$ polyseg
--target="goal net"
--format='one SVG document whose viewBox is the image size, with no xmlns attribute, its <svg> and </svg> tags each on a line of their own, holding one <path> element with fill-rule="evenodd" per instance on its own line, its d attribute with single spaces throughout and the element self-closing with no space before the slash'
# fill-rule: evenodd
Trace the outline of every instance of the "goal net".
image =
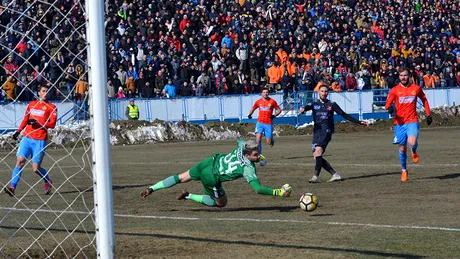
<svg viewBox="0 0 460 259">
<path fill-rule="evenodd" d="M 97 189 L 92 170 L 94 158 L 91 151 L 92 141 L 91 132 L 73 130 L 84 125 L 92 125 L 90 111 L 91 85 L 87 83 L 90 78 L 90 66 L 88 56 L 87 15 L 84 2 L 75 0 L 13 0 L 4 2 L 0 9 L 0 60 L 1 64 L 0 77 L 2 87 L 0 105 L 0 154 L 1 158 L 0 197 L 0 257 L 9 258 L 95 258 L 97 253 L 96 224 L 94 190 Z M 32 112 L 27 110 L 28 104 L 39 97 L 40 86 L 47 86 L 47 98 L 57 109 L 56 128 L 48 130 L 48 140 L 44 148 L 36 147 L 29 149 L 35 154 L 45 151 L 41 165 L 44 170 L 33 171 L 33 162 L 39 163 L 38 155 L 27 160 L 20 171 L 17 162 L 17 154 L 26 155 L 30 153 L 25 149 L 32 143 L 25 143 L 23 149 L 24 135 L 15 141 L 12 136 L 20 126 L 25 114 L 33 114 L 28 117 L 47 116 L 46 109 L 39 105 Z M 10 197 L 12 186 L 15 194 Z M 51 193 L 45 193 L 51 185 Z"/>
</svg>

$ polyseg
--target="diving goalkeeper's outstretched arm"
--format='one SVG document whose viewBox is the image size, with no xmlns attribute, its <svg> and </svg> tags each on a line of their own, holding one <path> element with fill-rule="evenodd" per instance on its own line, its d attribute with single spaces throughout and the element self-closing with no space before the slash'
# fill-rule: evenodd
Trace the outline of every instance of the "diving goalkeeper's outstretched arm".
<svg viewBox="0 0 460 259">
<path fill-rule="evenodd" d="M 283 185 L 282 187 L 278 189 L 274 189 L 266 187 L 260 184 L 260 182 L 258 179 L 254 179 L 249 183 L 254 190 L 257 194 L 267 195 L 283 197 L 290 197 L 292 193 L 292 187 L 288 184 Z"/>
</svg>

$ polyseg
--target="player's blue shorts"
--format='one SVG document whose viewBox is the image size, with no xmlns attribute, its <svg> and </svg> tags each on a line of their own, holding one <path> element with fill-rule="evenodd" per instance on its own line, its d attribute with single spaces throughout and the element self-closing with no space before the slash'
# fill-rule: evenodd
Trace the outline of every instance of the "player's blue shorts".
<svg viewBox="0 0 460 259">
<path fill-rule="evenodd" d="M 273 131 L 273 125 L 271 124 L 266 124 L 258 122 L 257 121 L 256 126 L 255 133 L 259 133 L 263 134 L 266 138 L 273 139 L 272 133 Z"/>
<path fill-rule="evenodd" d="M 394 132 L 394 137 L 393 144 L 406 145 L 408 136 L 414 136 L 418 138 L 420 131 L 420 127 L 418 122 L 415 122 L 406 124 L 399 125 L 395 125 Z"/>
<path fill-rule="evenodd" d="M 43 160 L 45 154 L 45 150 L 47 142 L 46 140 L 37 140 L 27 137 L 23 137 L 19 145 L 19 147 L 17 151 L 16 156 L 20 156 L 25 158 L 28 159 L 32 156 L 32 162 L 36 163 L 41 164 Z"/>
</svg>

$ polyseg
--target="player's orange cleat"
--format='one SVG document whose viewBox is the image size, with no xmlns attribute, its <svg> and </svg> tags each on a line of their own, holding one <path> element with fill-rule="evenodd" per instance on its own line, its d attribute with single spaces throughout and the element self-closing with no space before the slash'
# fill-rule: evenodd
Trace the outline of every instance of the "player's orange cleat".
<svg viewBox="0 0 460 259">
<path fill-rule="evenodd" d="M 408 181 L 408 172 L 406 171 L 402 171 L 401 177 L 401 181 L 403 182 Z"/>
<path fill-rule="evenodd" d="M 414 163 L 418 163 L 419 161 L 419 157 L 417 153 L 412 153 L 412 159 Z"/>
</svg>

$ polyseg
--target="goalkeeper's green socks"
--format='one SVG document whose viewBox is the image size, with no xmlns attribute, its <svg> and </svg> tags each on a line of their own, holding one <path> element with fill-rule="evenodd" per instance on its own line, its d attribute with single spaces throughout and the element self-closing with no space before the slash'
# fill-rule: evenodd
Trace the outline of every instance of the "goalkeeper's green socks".
<svg viewBox="0 0 460 259">
<path fill-rule="evenodd" d="M 217 205 L 216 201 L 209 196 L 210 195 L 204 195 L 190 194 L 184 199 L 188 199 L 199 203 L 204 205 L 212 207 L 216 207 Z"/>
<path fill-rule="evenodd" d="M 151 186 L 149 188 L 153 190 L 153 191 L 157 191 L 163 189 L 169 188 L 181 182 L 178 175 L 173 175 L 159 182 L 158 182 Z M 185 198 L 199 203 L 208 206 L 213 207 L 217 206 L 217 202 L 208 195 L 202 195 L 190 194 L 185 197 Z"/>
<path fill-rule="evenodd" d="M 178 183 L 180 183 L 180 180 L 178 175 L 173 175 L 149 187 L 151 189 L 154 191 L 160 190 L 162 189 L 169 188 L 177 184 Z"/>
</svg>

